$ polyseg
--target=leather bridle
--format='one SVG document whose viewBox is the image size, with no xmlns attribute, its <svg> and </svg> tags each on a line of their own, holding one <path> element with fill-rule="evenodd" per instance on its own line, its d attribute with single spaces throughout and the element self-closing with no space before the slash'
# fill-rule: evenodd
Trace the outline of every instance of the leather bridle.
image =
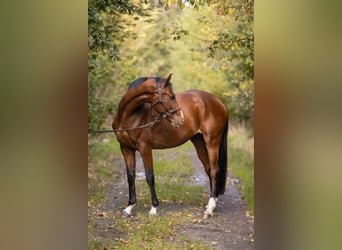
<svg viewBox="0 0 342 250">
<path fill-rule="evenodd" d="M 158 97 L 156 101 L 152 103 L 151 108 L 153 110 L 160 115 L 160 118 L 164 119 L 170 116 L 174 113 L 180 110 L 180 108 L 174 110 L 172 109 L 167 110 L 162 100 L 162 81 L 157 81 L 156 84 Z M 161 104 L 163 107 L 165 111 L 166 112 L 160 113 L 153 107 L 158 104 Z M 168 95 L 167 93 L 166 95 Z"/>
</svg>

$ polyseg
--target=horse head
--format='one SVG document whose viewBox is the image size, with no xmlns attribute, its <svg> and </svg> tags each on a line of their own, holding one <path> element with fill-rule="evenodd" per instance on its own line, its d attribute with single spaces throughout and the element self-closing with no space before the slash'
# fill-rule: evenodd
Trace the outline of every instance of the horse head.
<svg viewBox="0 0 342 250">
<path fill-rule="evenodd" d="M 156 82 L 156 91 L 153 96 L 152 103 L 152 109 L 156 112 L 163 118 L 170 122 L 172 126 L 176 128 L 180 127 L 184 122 L 184 116 L 182 111 L 180 107 L 178 106 L 175 93 L 173 92 L 171 80 L 172 73 L 166 78 Z"/>
</svg>

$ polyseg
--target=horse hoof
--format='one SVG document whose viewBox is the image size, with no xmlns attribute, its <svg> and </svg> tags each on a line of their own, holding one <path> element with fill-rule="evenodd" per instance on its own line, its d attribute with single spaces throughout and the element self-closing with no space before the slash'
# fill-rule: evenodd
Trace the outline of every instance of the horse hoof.
<svg viewBox="0 0 342 250">
<path fill-rule="evenodd" d="M 156 216 L 157 215 L 157 211 L 156 207 L 152 207 L 149 213 L 149 215 Z"/>
<path fill-rule="evenodd" d="M 129 209 L 128 212 L 126 208 L 125 210 L 122 211 L 122 218 L 124 218 L 133 217 L 132 213 Z"/>
<path fill-rule="evenodd" d="M 203 219 L 207 219 L 212 216 L 210 215 L 212 214 L 209 214 L 205 213 L 203 217 Z"/>
<path fill-rule="evenodd" d="M 122 217 L 124 218 L 131 217 L 132 215 L 132 210 L 135 205 L 136 204 L 131 204 L 133 205 L 130 205 L 123 210 L 122 213 Z"/>
<path fill-rule="evenodd" d="M 133 217 L 132 214 L 128 213 L 125 211 L 123 211 L 122 214 L 122 216 L 120 217 L 124 218 Z"/>
</svg>

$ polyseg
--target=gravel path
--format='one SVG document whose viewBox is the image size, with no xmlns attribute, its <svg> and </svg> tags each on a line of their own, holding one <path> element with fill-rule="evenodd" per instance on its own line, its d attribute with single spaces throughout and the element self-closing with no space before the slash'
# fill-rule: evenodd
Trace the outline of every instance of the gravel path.
<svg viewBox="0 0 342 250">
<path fill-rule="evenodd" d="M 177 237 L 184 235 L 191 239 L 204 241 L 211 249 L 232 249 L 237 250 L 250 249 L 254 249 L 254 225 L 253 218 L 248 216 L 247 207 L 236 187 L 238 180 L 228 177 L 225 195 L 219 196 L 219 201 L 212 217 L 207 219 L 202 219 L 204 209 L 197 209 L 195 213 L 199 219 L 195 222 L 177 228 Z M 116 218 L 121 217 L 121 212 L 128 200 L 125 168 L 121 162 L 120 171 L 115 177 L 115 181 L 111 185 L 111 190 L 106 196 L 106 200 L 105 205 L 99 208 L 89 207 L 89 215 L 94 225 L 94 228 L 89 236 L 93 239 L 97 239 L 115 241 L 124 241 L 127 235 L 118 229 L 116 225 Z M 202 165 L 197 156 L 195 150 L 186 152 L 192 160 L 195 171 L 190 184 L 202 185 L 209 189 L 208 179 L 205 173 Z M 179 210 L 186 209 L 181 205 L 172 203 L 159 210 L 163 215 L 166 210 Z M 137 157 L 137 178 L 145 179 L 141 160 Z"/>
<path fill-rule="evenodd" d="M 247 206 L 236 188 L 238 180 L 228 177 L 226 189 L 226 193 L 219 197 L 219 201 L 215 210 L 214 216 L 208 219 L 196 223 L 190 224 L 180 228 L 180 233 L 184 234 L 192 239 L 205 241 L 211 248 L 226 250 L 230 249 L 235 250 L 250 249 L 254 249 L 254 225 L 253 218 L 247 214 Z M 209 188 L 208 180 L 202 165 L 195 152 L 189 152 L 189 155 L 194 163 L 195 173 L 192 179 L 198 184 L 199 183 L 205 185 Z"/>
</svg>

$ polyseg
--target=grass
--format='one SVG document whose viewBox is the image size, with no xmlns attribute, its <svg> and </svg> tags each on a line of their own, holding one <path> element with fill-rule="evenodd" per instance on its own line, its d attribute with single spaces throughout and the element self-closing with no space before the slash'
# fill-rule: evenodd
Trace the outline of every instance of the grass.
<svg viewBox="0 0 342 250">
<path fill-rule="evenodd" d="M 189 223 L 193 220 L 191 213 L 183 213 L 174 213 L 168 216 L 162 216 L 152 217 L 145 214 L 137 214 L 137 220 L 121 219 L 121 224 L 126 232 L 128 232 L 128 238 L 118 243 L 114 248 L 119 249 L 133 250 L 138 249 L 210 249 L 203 241 L 193 241 L 184 236 L 180 237 L 176 237 L 177 226 Z"/>
<path fill-rule="evenodd" d="M 251 214 L 254 214 L 254 138 L 249 136 L 250 133 L 248 131 L 244 126 L 238 125 L 234 125 L 236 126 L 231 126 L 228 139 L 229 145 L 228 149 L 229 151 L 229 167 L 235 177 L 239 179 L 240 182 L 238 186 L 241 192 L 244 196 L 248 205 L 249 210 Z"/>
<path fill-rule="evenodd" d="M 102 249 L 106 249 L 108 245 L 109 244 L 103 243 L 105 242 L 98 240 L 94 240 L 92 239 L 88 241 L 88 249 L 100 249 L 98 250 Z"/>
<path fill-rule="evenodd" d="M 172 154 L 176 154 L 176 159 L 172 160 L 162 160 L 154 162 L 154 169 L 156 181 L 156 187 L 157 193 L 160 198 L 165 201 L 177 202 L 187 204 L 200 205 L 204 204 L 207 195 L 204 187 L 200 186 L 193 185 L 189 185 L 190 181 L 190 177 L 194 172 L 192 165 L 191 159 L 186 155 L 181 153 L 174 153 Z M 145 198 L 151 199 L 150 198 L 147 184 L 144 181 L 144 188 L 146 192 Z M 165 154 L 170 155 L 167 151 Z"/>
<path fill-rule="evenodd" d="M 110 134 L 105 134 L 107 135 L 97 136 L 99 137 L 89 136 L 88 139 L 88 159 L 91 158 L 99 158 L 104 159 L 110 154 L 121 154 L 120 147 L 120 146 L 114 135 Z"/>
<path fill-rule="evenodd" d="M 176 227 L 195 221 L 194 210 L 188 212 L 183 206 L 181 211 L 170 211 L 165 214 L 154 217 L 147 215 L 145 208 L 141 213 L 137 207 L 137 220 L 125 219 L 119 219 L 119 224 L 124 232 L 128 232 L 128 238 L 118 243 L 115 247 L 117 249 L 174 249 L 210 249 L 204 242 L 191 240 L 184 236 L 180 237 L 176 237 Z M 196 205 L 201 208 L 206 203 L 207 195 L 204 187 L 200 186 L 190 185 L 190 181 L 189 177 L 193 174 L 193 169 L 191 159 L 180 151 L 181 150 L 177 150 L 173 152 L 176 156 L 175 160 L 170 159 L 154 160 L 154 167 L 156 182 L 156 188 L 157 194 L 162 204 L 169 203 Z M 143 207 L 149 207 L 151 201 L 150 192 L 145 180 L 143 179 L 136 182 L 139 199 L 139 204 L 143 203 Z M 158 158 L 163 158 L 171 153 L 165 152 L 158 152 Z"/>
<path fill-rule="evenodd" d="M 151 198 L 149 189 L 146 183 L 145 179 L 136 179 L 136 186 L 138 198 L 138 204 L 135 210 L 136 214 L 135 219 L 127 218 L 116 218 L 116 230 L 125 233 L 126 237 L 118 239 L 100 239 L 93 237 L 88 240 L 88 249 L 210 249 L 204 242 L 191 240 L 185 236 L 177 236 L 177 227 L 190 223 L 196 220 L 194 212 L 200 212 L 207 199 L 207 195 L 204 187 L 200 186 L 190 185 L 190 177 L 193 173 L 193 169 L 191 159 L 183 153 L 193 145 L 185 144 L 179 148 L 160 151 L 154 151 L 154 157 L 162 160 L 154 160 L 154 165 L 156 189 L 162 208 L 163 204 L 167 206 L 170 204 L 185 204 L 198 205 L 199 210 L 193 209 L 189 211 L 184 207 L 179 211 L 172 209 L 156 217 L 152 217 L 147 214 L 146 207 L 150 207 Z M 115 176 L 113 165 L 113 160 L 119 159 L 123 165 L 119 145 L 114 138 L 106 137 L 100 138 L 90 138 L 88 146 L 88 191 L 90 206 L 97 207 L 103 205 L 105 196 L 108 190 L 108 185 Z M 95 221 L 90 217 L 88 224 L 88 231 L 92 232 Z M 170 155 L 174 156 L 170 160 Z"/>
<path fill-rule="evenodd" d="M 155 182 L 157 194 L 161 202 L 160 210 L 165 204 L 183 204 L 181 211 L 166 209 L 164 213 L 156 217 L 148 216 L 147 212 L 151 203 L 150 193 L 145 179 L 136 180 L 136 186 L 138 198 L 138 204 L 135 210 L 136 214 L 134 218 L 116 218 L 116 229 L 126 235 L 119 239 L 106 239 L 90 238 L 88 242 L 88 249 L 206 249 L 210 249 L 204 242 L 191 240 L 185 236 L 178 235 L 177 230 L 183 225 L 196 222 L 197 218 L 194 213 L 202 213 L 202 209 L 207 201 L 207 194 L 205 187 L 192 185 L 189 178 L 193 173 L 192 160 L 184 153 L 193 147 L 191 143 L 187 143 L 178 148 L 152 152 L 154 157 L 162 160 L 154 160 Z M 119 146 L 113 135 L 89 139 L 89 151 L 88 162 L 89 166 L 88 177 L 88 191 L 90 203 L 99 206 L 103 204 L 108 185 L 116 175 L 113 166 L 113 161 L 119 160 L 117 164 L 123 164 L 119 167 L 124 168 Z M 254 208 L 254 152 L 253 148 L 254 140 L 248 136 L 247 130 L 243 127 L 231 126 L 229 133 L 229 168 L 235 177 L 240 180 L 239 187 L 247 202 L 252 215 Z M 91 218 L 87 229 L 91 231 L 94 223 Z M 192 211 L 183 205 L 192 205 Z M 199 207 L 197 211 L 193 208 Z"/>
<path fill-rule="evenodd" d="M 88 201 L 95 204 L 100 205 L 104 200 L 106 192 L 106 183 L 112 180 L 115 173 L 112 163 L 116 158 L 115 155 L 119 155 L 120 149 L 119 144 L 113 136 L 107 135 L 96 137 L 89 137 L 88 144 Z"/>
</svg>

